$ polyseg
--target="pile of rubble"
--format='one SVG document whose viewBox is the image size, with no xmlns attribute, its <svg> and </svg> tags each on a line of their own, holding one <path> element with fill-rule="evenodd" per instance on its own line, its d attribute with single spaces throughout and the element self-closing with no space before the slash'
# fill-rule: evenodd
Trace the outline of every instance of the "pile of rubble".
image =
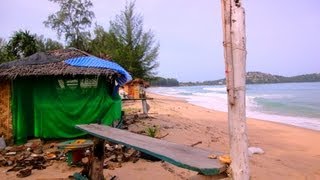
<svg viewBox="0 0 320 180">
<path fill-rule="evenodd" d="M 4 167 L 8 166 L 12 167 L 5 172 L 13 171 L 18 172 L 16 177 L 25 177 L 30 175 L 33 169 L 42 170 L 47 168 L 45 167 L 51 166 L 54 160 L 65 160 L 66 158 L 64 152 L 58 150 L 54 143 L 49 143 L 44 145 L 40 139 L 31 140 L 27 143 L 23 145 L 17 146 L 8 146 L 0 151 L 0 166 Z"/>
<path fill-rule="evenodd" d="M 12 171 L 17 172 L 16 177 L 26 177 L 31 175 L 33 169 L 41 170 L 45 169 L 50 166 L 56 161 L 67 161 L 66 151 L 57 148 L 57 142 L 53 143 L 44 143 L 39 139 L 35 140 L 31 140 L 27 143 L 23 145 L 15 146 L 8 146 L 1 150 L 0 151 L 0 167 L 11 167 L 5 172 L 10 172 Z M 127 162 L 132 162 L 134 163 L 138 161 L 140 156 L 140 152 L 122 145 L 116 144 L 106 143 L 105 148 L 105 152 L 104 169 L 114 170 L 116 168 L 122 167 L 122 163 Z M 86 169 L 90 164 L 91 147 L 85 150 L 81 162 L 76 164 L 78 166 L 82 166 Z"/>
<path fill-rule="evenodd" d="M 132 148 L 128 148 L 124 146 L 123 145 L 106 143 L 104 166 L 104 168 L 111 170 L 113 170 L 122 166 L 122 163 L 127 162 L 132 162 L 134 163 L 138 161 L 140 157 L 140 152 Z"/>
</svg>

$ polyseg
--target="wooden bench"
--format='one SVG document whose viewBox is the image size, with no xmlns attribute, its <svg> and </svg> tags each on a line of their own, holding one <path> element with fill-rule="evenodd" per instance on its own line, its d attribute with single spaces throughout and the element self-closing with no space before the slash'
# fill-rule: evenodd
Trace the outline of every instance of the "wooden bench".
<svg viewBox="0 0 320 180">
<path fill-rule="evenodd" d="M 86 132 L 96 137 L 112 142 L 122 144 L 126 146 L 131 147 L 137 150 L 148 154 L 163 160 L 177 166 L 198 172 L 205 175 L 214 175 L 222 173 L 226 170 L 226 166 L 222 164 L 216 159 L 209 159 L 208 156 L 212 154 L 219 155 L 222 153 L 215 152 L 208 150 L 175 143 L 159 139 L 153 138 L 143 135 L 132 133 L 128 131 L 97 124 L 90 124 L 88 125 L 76 125 L 77 128 Z"/>
</svg>

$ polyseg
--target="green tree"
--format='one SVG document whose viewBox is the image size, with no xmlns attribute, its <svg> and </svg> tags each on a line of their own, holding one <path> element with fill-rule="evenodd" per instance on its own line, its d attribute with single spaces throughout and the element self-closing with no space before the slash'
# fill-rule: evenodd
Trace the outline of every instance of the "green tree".
<svg viewBox="0 0 320 180">
<path fill-rule="evenodd" d="M 151 82 L 150 80 L 151 86 L 160 86 L 164 87 L 179 86 L 179 81 L 177 79 L 171 78 L 155 77 Z"/>
<path fill-rule="evenodd" d="M 53 40 L 50 38 L 44 38 L 44 36 L 43 35 L 37 36 L 39 35 L 36 35 L 37 45 L 39 51 L 46 51 L 51 50 L 62 49 L 63 47 L 63 46 L 60 42 Z"/>
<path fill-rule="evenodd" d="M 110 28 L 108 32 L 105 32 L 103 28 L 99 25 L 95 30 L 95 38 L 92 42 L 92 50 L 95 55 L 101 53 L 110 55 L 112 59 L 116 61 L 125 68 L 136 78 L 141 78 L 148 79 L 152 78 L 155 74 L 154 70 L 158 67 L 158 62 L 155 61 L 158 55 L 159 47 L 159 43 L 155 42 L 154 36 L 151 30 L 147 31 L 143 31 L 143 18 L 141 15 L 134 12 L 134 4 L 135 3 L 131 2 L 125 5 L 125 10 L 120 13 L 114 20 L 110 22 Z"/>
<path fill-rule="evenodd" d="M 30 32 L 26 30 L 24 31 L 21 30 L 14 32 L 14 34 L 10 39 L 6 47 L 8 55 L 8 56 L 17 58 L 21 58 L 32 55 L 38 51 L 36 38 L 35 35 L 31 34 L 30 33 Z"/>
<path fill-rule="evenodd" d="M 91 26 L 94 16 L 94 12 L 89 10 L 93 5 L 90 0 L 48 0 L 50 1 L 59 4 L 60 10 L 53 14 L 49 15 L 46 21 L 44 21 L 45 26 L 51 28 L 57 32 L 59 39 L 64 34 L 64 38 L 68 45 L 82 50 L 88 50 L 88 46 L 90 37 L 90 32 L 86 29 Z"/>
<path fill-rule="evenodd" d="M 102 58 L 107 58 L 105 59 L 111 58 L 110 55 L 112 55 L 112 59 L 117 61 L 118 63 L 122 65 L 126 63 L 125 61 L 120 61 L 124 58 L 121 58 L 122 56 L 124 45 L 119 42 L 114 34 L 105 31 L 103 27 L 98 25 L 97 25 L 94 31 L 95 38 L 91 41 L 90 46 L 90 50 L 89 52 L 93 54 Z M 127 68 L 126 66 L 123 67 Z"/>
<path fill-rule="evenodd" d="M 8 61 L 9 61 L 15 58 L 14 56 L 9 53 L 8 54 L 7 47 L 7 42 L 4 38 L 0 38 L 0 63 L 2 63 Z"/>
</svg>

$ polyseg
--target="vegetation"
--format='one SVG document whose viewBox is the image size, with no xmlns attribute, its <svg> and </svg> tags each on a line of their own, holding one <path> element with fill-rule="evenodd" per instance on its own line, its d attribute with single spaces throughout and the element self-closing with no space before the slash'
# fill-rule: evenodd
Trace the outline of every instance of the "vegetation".
<svg viewBox="0 0 320 180">
<path fill-rule="evenodd" d="M 155 75 L 155 70 L 158 66 L 157 60 L 159 49 L 159 44 L 156 40 L 151 30 L 145 31 L 143 28 L 143 17 L 135 12 L 135 6 L 134 2 L 127 3 L 124 10 L 116 16 L 114 20 L 110 22 L 110 27 L 107 31 L 101 25 L 96 25 L 94 32 L 94 39 L 91 38 L 91 34 L 89 29 L 95 16 L 93 11 L 89 10 L 94 6 L 90 0 L 48 0 L 59 5 L 60 9 L 56 12 L 49 15 L 43 23 L 47 27 L 56 31 L 59 38 L 64 37 L 65 44 L 69 47 L 74 47 L 100 57 L 108 59 L 112 58 L 115 61 L 129 71 L 134 78 L 140 78 L 148 80 L 153 79 Z M 32 34 L 28 31 L 24 31 L 20 30 L 11 37 L 8 43 L 4 39 L 0 39 L 0 63 L 28 56 L 37 52 L 63 48 L 62 44 L 49 38 L 40 35 Z"/>
<path fill-rule="evenodd" d="M 281 83 L 300 82 L 319 82 L 320 80 L 320 73 L 307 74 L 289 77 L 282 76 L 269 74 L 260 72 L 247 72 L 246 80 L 246 84 L 257 84 L 276 83 Z M 203 85 L 220 85 L 225 84 L 225 79 L 218 79 L 220 80 L 210 81 L 199 82 L 193 83 L 195 82 L 180 83 L 180 85 L 184 86 Z"/>
<path fill-rule="evenodd" d="M 30 31 L 24 30 L 26 31 L 20 30 L 15 32 L 14 32 L 13 36 L 10 38 L 8 43 L 2 38 L 0 38 L 0 63 L 13 60 L 22 58 L 33 54 L 40 51 L 44 51 L 58 49 L 63 48 L 62 44 L 49 38 L 44 38 L 41 34 L 41 36 L 36 35 L 38 34 L 31 34 Z"/>
<path fill-rule="evenodd" d="M 63 47 L 63 46 L 60 42 L 53 40 L 50 38 L 44 38 L 44 37 L 42 34 L 41 36 L 35 35 L 37 43 L 37 50 L 40 51 L 46 51 L 51 50 L 62 49 Z"/>
<path fill-rule="evenodd" d="M 19 30 L 21 31 L 16 31 L 12 37 L 11 38 L 6 47 L 8 55 L 9 53 L 11 57 L 17 58 L 21 58 L 32 55 L 33 54 L 37 52 L 37 42 L 34 34 L 33 36 L 29 31 L 25 31 Z"/>
<path fill-rule="evenodd" d="M 147 135 L 147 136 L 155 138 L 159 130 L 158 131 L 158 127 L 154 126 L 150 126 L 152 127 L 147 127 L 145 131 Z"/>
<path fill-rule="evenodd" d="M 166 87 L 175 86 L 179 86 L 179 81 L 177 79 L 171 78 L 167 78 L 158 77 L 154 78 L 154 79 L 150 81 L 151 86 L 159 86 Z"/>
<path fill-rule="evenodd" d="M 49 15 L 46 21 L 44 21 L 45 26 L 51 28 L 56 31 L 59 38 L 64 34 L 64 38 L 68 45 L 85 51 L 89 49 L 90 32 L 86 29 L 91 26 L 93 18 L 95 16 L 93 11 L 90 11 L 90 9 L 93 5 L 90 0 L 48 0 L 50 1 L 59 4 L 60 10 L 53 14 Z"/>
<path fill-rule="evenodd" d="M 1 38 L 0 39 L 0 63 L 1 63 L 15 59 L 14 58 L 14 56 L 8 52 L 7 47 L 8 44 L 5 39 Z"/>
<path fill-rule="evenodd" d="M 132 1 L 125 6 L 124 12 L 123 10 L 114 20 L 110 22 L 110 28 L 107 33 L 101 26 L 97 26 L 94 33 L 95 35 L 95 39 L 93 39 L 91 44 L 93 54 L 98 55 L 108 54 L 118 63 L 126 69 L 135 77 L 149 80 L 155 75 L 154 71 L 158 66 L 156 59 L 158 55 L 159 48 L 159 44 L 155 41 L 153 33 L 149 30 L 150 31 L 143 31 L 143 17 L 139 14 L 135 13 L 134 4 Z"/>
</svg>

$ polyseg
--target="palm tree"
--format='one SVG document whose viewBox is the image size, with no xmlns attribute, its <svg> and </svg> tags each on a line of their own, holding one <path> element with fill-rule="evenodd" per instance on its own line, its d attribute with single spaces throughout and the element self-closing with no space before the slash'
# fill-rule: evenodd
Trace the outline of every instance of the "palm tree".
<svg viewBox="0 0 320 180">
<path fill-rule="evenodd" d="M 26 30 L 25 31 L 19 30 L 20 31 L 16 31 L 12 37 L 10 39 L 7 48 L 8 52 L 18 58 L 21 58 L 32 55 L 38 51 L 36 38 L 35 35 L 30 34 L 30 32 Z"/>
</svg>

